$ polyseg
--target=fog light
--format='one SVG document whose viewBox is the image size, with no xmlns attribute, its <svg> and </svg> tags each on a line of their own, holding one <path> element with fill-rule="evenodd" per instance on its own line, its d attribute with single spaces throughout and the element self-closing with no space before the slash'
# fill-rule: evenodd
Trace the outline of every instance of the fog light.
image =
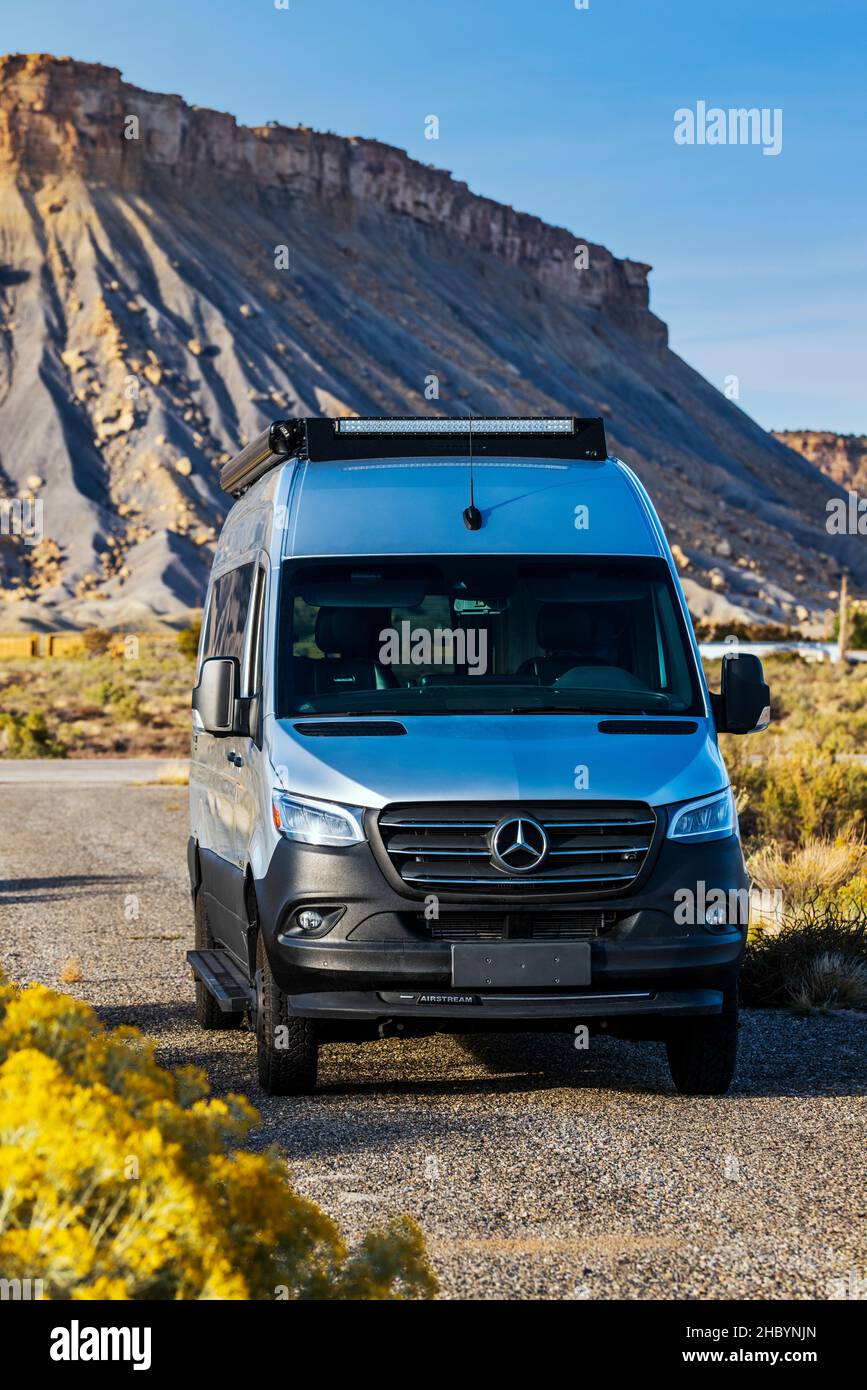
<svg viewBox="0 0 867 1390">
<path fill-rule="evenodd" d="M 725 906 L 721 905 L 717 905 L 707 910 L 705 916 L 705 923 L 708 927 L 715 928 L 727 926 L 727 915 Z"/>
<path fill-rule="evenodd" d="M 278 940 L 290 940 L 293 936 L 297 939 L 300 934 L 308 936 L 322 937 L 330 932 L 341 918 L 346 910 L 345 905 L 336 905 L 324 904 L 320 907 L 310 906 L 298 908 L 292 915 L 287 925 L 278 935 Z"/>
<path fill-rule="evenodd" d="M 300 927 L 306 931 L 317 931 L 323 926 L 325 919 L 323 914 L 316 909 L 306 909 L 298 913 L 297 920 Z"/>
</svg>

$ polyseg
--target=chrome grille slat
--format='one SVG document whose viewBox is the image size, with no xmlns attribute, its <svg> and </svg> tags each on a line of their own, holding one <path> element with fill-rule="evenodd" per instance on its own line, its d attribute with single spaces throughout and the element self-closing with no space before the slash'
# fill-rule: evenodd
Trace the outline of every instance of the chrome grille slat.
<svg viewBox="0 0 867 1390">
<path fill-rule="evenodd" d="M 443 822 L 437 822 L 406 820 L 402 819 L 398 820 L 384 818 L 379 821 L 382 828 L 398 828 L 446 830 L 492 830 L 497 821 L 477 822 L 449 821 Z"/>
<path fill-rule="evenodd" d="M 556 821 L 556 828 L 562 830 L 574 828 L 584 830 L 598 829 L 603 831 L 624 828 L 655 827 L 655 820 L 615 820 L 603 822 L 593 822 L 575 821 L 571 822 L 561 821 Z"/>
<path fill-rule="evenodd" d="M 500 873 L 496 881 L 490 878 L 431 875 L 416 874 L 410 870 L 402 874 L 406 882 L 430 885 L 437 883 L 446 888 L 449 884 L 470 885 L 483 888 L 495 888 L 501 891 L 510 891 L 514 888 L 532 887 L 541 892 L 549 884 L 563 884 L 578 885 L 592 883 L 624 881 L 633 881 L 636 874 L 568 877 L 546 877 L 542 875 L 530 875 L 510 877 Z"/>
<path fill-rule="evenodd" d="M 425 858 L 432 855 L 439 856 L 448 856 L 454 859 L 471 856 L 480 856 L 484 858 L 489 858 L 489 851 L 481 849 L 461 848 L 453 848 L 443 849 L 431 847 L 426 847 L 423 852 Z M 389 850 L 390 854 L 418 855 L 422 852 L 418 847 L 410 848 L 404 848 L 393 846 Z"/>
<path fill-rule="evenodd" d="M 548 852 L 550 856 L 583 856 L 623 855 L 635 853 L 639 853 L 643 855 L 646 851 L 646 846 L 627 845 L 606 847 L 599 846 L 591 848 L 581 847 L 551 848 Z"/>
<path fill-rule="evenodd" d="M 656 829 L 656 818 L 646 805 L 626 802 L 612 805 L 589 804 L 583 817 L 574 805 L 546 804 L 485 803 L 457 805 L 453 809 L 439 805 L 385 808 L 377 826 L 382 845 L 394 869 L 406 886 L 417 891 L 453 890 L 464 896 L 536 892 L 586 894 L 623 892 L 640 874 Z M 502 820 L 518 816 L 534 819 L 546 830 L 548 851 L 540 866 L 525 873 L 508 873 L 491 861 L 491 834 Z"/>
</svg>

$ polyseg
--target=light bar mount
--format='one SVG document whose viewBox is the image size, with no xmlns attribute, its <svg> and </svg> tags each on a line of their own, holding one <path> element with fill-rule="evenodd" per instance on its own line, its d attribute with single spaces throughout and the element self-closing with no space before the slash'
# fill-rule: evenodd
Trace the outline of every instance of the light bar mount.
<svg viewBox="0 0 867 1390">
<path fill-rule="evenodd" d="M 594 461 L 601 461 L 608 457 L 604 423 L 601 418 L 557 417 L 503 417 L 455 417 L 349 417 L 337 420 L 310 417 L 275 421 L 221 468 L 220 480 L 222 490 L 237 496 L 258 479 L 293 456 L 312 463 L 395 458 L 467 457 L 470 427 L 474 457 L 514 457 Z"/>
</svg>

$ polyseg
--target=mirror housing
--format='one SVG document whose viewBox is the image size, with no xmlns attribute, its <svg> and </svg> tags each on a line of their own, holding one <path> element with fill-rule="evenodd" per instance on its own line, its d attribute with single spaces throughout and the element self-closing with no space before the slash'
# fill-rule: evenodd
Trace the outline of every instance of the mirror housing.
<svg viewBox="0 0 867 1390">
<path fill-rule="evenodd" d="M 239 716 L 246 713 L 239 708 L 238 693 L 240 686 L 240 664 L 237 658 L 210 657 L 201 664 L 199 683 L 192 691 L 192 709 L 198 713 L 204 731 L 216 737 L 223 737 L 245 732 L 239 725 L 242 721 Z"/>
<path fill-rule="evenodd" d="M 770 722 L 770 690 L 764 679 L 762 664 L 758 657 L 749 653 L 728 654 L 722 660 L 721 689 L 719 694 L 710 697 L 719 732 L 742 734 L 766 729 Z"/>
</svg>

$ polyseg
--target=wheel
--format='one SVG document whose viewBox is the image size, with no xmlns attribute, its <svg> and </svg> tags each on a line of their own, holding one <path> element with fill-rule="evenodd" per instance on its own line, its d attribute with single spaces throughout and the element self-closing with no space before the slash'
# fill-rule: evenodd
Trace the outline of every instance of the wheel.
<svg viewBox="0 0 867 1390">
<path fill-rule="evenodd" d="M 737 990 L 733 988 L 724 995 L 722 1012 L 718 1015 L 699 1017 L 679 1022 L 673 1026 L 666 1040 L 667 1054 L 671 1075 L 678 1092 L 685 1095 L 723 1095 L 728 1091 L 734 1074 L 737 1053 L 738 1011 Z"/>
<path fill-rule="evenodd" d="M 274 979 L 260 932 L 257 944 L 256 997 L 256 1035 L 258 1076 L 261 1087 L 269 1095 L 309 1094 L 315 1089 L 318 1057 L 316 1026 L 313 1021 L 289 1016 L 287 998 Z"/>
<path fill-rule="evenodd" d="M 197 1023 L 203 1028 L 209 1030 L 222 1030 L 237 1029 L 243 1021 L 243 1015 L 222 1011 L 213 996 L 204 984 L 197 978 L 195 982 L 195 1015 Z M 205 904 L 204 893 L 201 886 L 196 893 L 194 906 L 195 946 L 196 950 L 207 950 L 214 949 L 216 944 L 210 932 Z"/>
</svg>

